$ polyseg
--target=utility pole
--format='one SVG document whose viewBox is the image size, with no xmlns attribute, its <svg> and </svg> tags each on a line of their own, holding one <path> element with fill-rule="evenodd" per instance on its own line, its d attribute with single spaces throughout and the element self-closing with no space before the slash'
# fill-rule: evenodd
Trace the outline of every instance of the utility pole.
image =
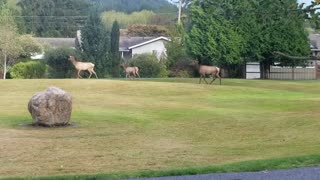
<svg viewBox="0 0 320 180">
<path fill-rule="evenodd" d="M 179 0 L 179 5 L 178 10 L 179 8 L 178 17 L 178 24 L 182 23 L 181 22 L 181 18 L 182 4 L 182 0 Z"/>
</svg>

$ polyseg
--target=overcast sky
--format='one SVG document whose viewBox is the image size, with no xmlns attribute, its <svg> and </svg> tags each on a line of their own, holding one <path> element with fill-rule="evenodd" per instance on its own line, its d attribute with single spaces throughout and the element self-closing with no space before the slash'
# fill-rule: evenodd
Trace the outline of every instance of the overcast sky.
<svg viewBox="0 0 320 180">
<path fill-rule="evenodd" d="M 310 4 L 311 2 L 311 0 L 297 0 L 298 3 L 303 3 Z"/>
</svg>

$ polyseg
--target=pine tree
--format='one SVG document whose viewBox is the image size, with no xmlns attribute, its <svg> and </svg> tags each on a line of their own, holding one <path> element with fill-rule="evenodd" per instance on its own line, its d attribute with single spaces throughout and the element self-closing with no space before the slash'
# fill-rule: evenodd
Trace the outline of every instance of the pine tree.
<svg viewBox="0 0 320 180">
<path fill-rule="evenodd" d="M 119 68 L 120 70 L 120 62 L 119 45 L 120 31 L 118 22 L 116 21 L 115 20 L 112 27 L 111 36 L 111 42 L 110 53 L 112 60 L 112 76 L 115 77 L 119 77 L 120 75 Z"/>
<path fill-rule="evenodd" d="M 85 55 L 88 59 L 88 61 L 90 61 L 94 63 L 95 64 L 95 68 L 98 75 L 98 76 L 103 77 L 111 73 L 110 71 L 111 63 L 108 57 L 108 53 L 110 50 L 110 41 L 109 34 L 103 25 L 100 18 L 99 14 L 97 10 L 92 10 L 89 15 L 85 25 L 82 29 L 81 31 L 82 49 Z"/>
</svg>

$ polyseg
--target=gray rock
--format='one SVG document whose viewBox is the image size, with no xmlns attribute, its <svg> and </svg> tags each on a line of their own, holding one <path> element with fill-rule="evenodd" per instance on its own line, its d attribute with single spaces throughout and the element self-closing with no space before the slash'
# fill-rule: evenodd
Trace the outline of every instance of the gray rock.
<svg viewBox="0 0 320 180">
<path fill-rule="evenodd" d="M 28 104 L 28 109 L 33 119 L 35 124 L 45 126 L 60 126 L 69 124 L 70 119 L 72 110 L 72 99 L 71 95 L 59 88 L 55 87 L 50 87 L 42 92 L 35 94 L 30 100 Z"/>
</svg>

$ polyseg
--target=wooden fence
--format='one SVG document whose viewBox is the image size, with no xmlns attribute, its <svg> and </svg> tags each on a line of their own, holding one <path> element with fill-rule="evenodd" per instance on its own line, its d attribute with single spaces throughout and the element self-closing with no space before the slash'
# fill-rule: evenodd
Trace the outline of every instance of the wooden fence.
<svg viewBox="0 0 320 180">
<path fill-rule="evenodd" d="M 269 79 L 288 80 L 312 80 L 317 79 L 317 74 L 320 73 L 317 66 L 309 67 L 294 67 L 296 68 L 289 67 L 285 67 L 271 66 L 270 69 L 269 75 Z"/>
</svg>

